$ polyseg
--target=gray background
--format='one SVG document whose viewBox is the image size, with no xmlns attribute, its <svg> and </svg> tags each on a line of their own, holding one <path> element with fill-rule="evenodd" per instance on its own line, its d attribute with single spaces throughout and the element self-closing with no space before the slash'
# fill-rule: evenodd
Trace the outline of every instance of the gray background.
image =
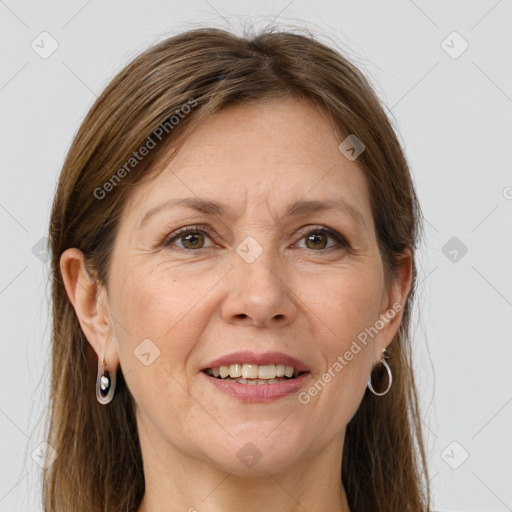
<svg viewBox="0 0 512 512">
<path fill-rule="evenodd" d="M 0 80 L 2 184 L 0 195 L 2 262 L 0 269 L 0 305 L 2 316 L 0 391 L 0 511 L 38 510 L 42 420 L 46 406 L 49 331 L 47 278 L 48 268 L 43 245 L 56 181 L 67 149 L 89 106 L 118 70 L 150 43 L 185 29 L 208 25 L 242 31 L 252 25 L 257 28 L 273 22 L 284 27 L 305 26 L 334 40 L 368 74 L 395 121 L 409 160 L 427 221 L 425 242 L 420 256 L 419 308 L 415 318 L 414 345 L 435 504 L 442 511 L 512 511 L 512 389 L 510 375 L 512 348 L 509 323 L 512 311 L 512 175 L 511 171 L 512 101 L 512 1 L 347 1 L 343 0 L 234 2 L 217 0 L 127 2 L 90 0 L 45 2 L 0 0 L 1 75 Z"/>
</svg>

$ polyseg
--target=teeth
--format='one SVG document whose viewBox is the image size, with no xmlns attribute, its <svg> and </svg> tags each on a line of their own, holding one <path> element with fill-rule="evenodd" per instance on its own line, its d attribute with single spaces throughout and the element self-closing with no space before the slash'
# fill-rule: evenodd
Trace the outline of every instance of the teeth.
<svg viewBox="0 0 512 512">
<path fill-rule="evenodd" d="M 279 381 L 277 379 L 286 377 L 289 378 L 299 376 L 299 371 L 295 369 L 291 366 L 279 364 L 275 365 L 262 365 L 260 366 L 252 364 L 232 364 L 228 366 L 224 366 L 208 369 L 207 373 L 216 377 L 220 377 L 224 379 L 228 377 L 242 383 L 251 385 L 255 384 L 274 383 Z"/>
<path fill-rule="evenodd" d="M 242 366 L 239 364 L 231 364 L 229 368 L 229 376 L 232 378 L 237 378 L 242 376 Z"/>
<path fill-rule="evenodd" d="M 261 379 L 274 379 L 276 376 L 276 369 L 275 365 L 263 365 L 258 367 L 258 378 Z"/>
<path fill-rule="evenodd" d="M 242 367 L 242 377 L 248 379 L 254 379 L 258 378 L 258 365 L 244 364 Z"/>
</svg>

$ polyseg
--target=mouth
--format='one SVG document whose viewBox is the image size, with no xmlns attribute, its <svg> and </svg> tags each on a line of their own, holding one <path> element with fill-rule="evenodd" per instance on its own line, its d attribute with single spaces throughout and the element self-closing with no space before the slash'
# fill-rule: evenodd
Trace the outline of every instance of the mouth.
<svg viewBox="0 0 512 512">
<path fill-rule="evenodd" d="M 246 351 L 222 357 L 211 362 L 199 372 L 218 391 L 242 402 L 270 402 L 296 393 L 303 387 L 309 383 L 311 375 L 310 368 L 301 361 L 295 358 L 279 352 L 268 352 L 261 355 Z"/>
<path fill-rule="evenodd" d="M 259 365 L 243 363 L 236 363 L 228 365 L 223 365 L 202 370 L 206 374 L 218 380 L 235 382 L 244 385 L 272 385 L 296 379 L 305 373 L 310 373 L 297 369 L 290 365 L 278 364 Z"/>
</svg>

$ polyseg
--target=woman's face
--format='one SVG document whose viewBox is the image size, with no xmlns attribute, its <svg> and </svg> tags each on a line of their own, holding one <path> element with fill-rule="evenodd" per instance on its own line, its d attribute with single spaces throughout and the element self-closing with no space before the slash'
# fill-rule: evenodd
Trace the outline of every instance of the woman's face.
<svg viewBox="0 0 512 512">
<path fill-rule="evenodd" d="M 209 463 L 233 473 L 279 471 L 310 462 L 317 456 L 338 457 L 342 448 L 344 429 L 362 400 L 370 370 L 399 327 L 399 312 L 374 337 L 361 335 L 390 310 L 396 313 L 396 302 L 403 304 L 408 288 L 385 289 L 383 267 L 377 245 L 368 192 L 363 172 L 337 148 L 341 141 L 334 132 L 328 117 L 309 104 L 290 99 L 230 108 L 210 118 L 194 132 L 165 172 L 135 188 L 124 210 L 114 250 L 108 285 L 108 297 L 113 340 L 106 353 L 107 365 L 119 362 L 135 403 L 140 440 L 145 459 L 182 456 Z M 208 368 L 225 366 L 236 378 L 241 370 L 251 384 L 208 376 Z M 282 369 L 281 363 L 305 372 L 294 379 L 267 381 Z M 175 235 L 176 230 L 189 226 L 192 232 Z M 313 201 L 329 205 L 315 209 Z M 262 384 L 249 379 L 262 375 Z"/>
</svg>

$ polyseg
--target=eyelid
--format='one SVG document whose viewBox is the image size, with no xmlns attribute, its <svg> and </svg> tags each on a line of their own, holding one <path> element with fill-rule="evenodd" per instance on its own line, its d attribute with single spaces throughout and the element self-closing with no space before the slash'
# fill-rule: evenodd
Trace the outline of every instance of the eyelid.
<svg viewBox="0 0 512 512">
<path fill-rule="evenodd" d="M 345 236 L 333 229 L 323 225 L 309 225 L 299 229 L 297 233 L 300 235 L 299 241 L 300 240 L 312 232 L 318 232 L 323 233 L 336 240 L 339 247 L 343 247 L 348 248 L 351 246 Z M 326 252 L 325 251 L 315 251 L 318 252 Z"/>
<path fill-rule="evenodd" d="M 299 241 L 312 232 L 318 232 L 323 233 L 337 241 L 338 246 L 341 247 L 349 248 L 350 244 L 342 234 L 324 225 L 307 225 L 296 231 Z M 212 237 L 214 233 L 214 229 L 205 224 L 196 224 L 194 225 L 185 226 L 174 231 L 169 235 L 164 238 L 163 243 L 164 246 L 170 246 L 172 240 L 179 237 L 179 235 L 191 232 L 203 232 Z M 184 249 L 179 247 L 177 248 L 189 251 L 194 251 L 194 249 Z M 325 252 L 325 250 L 318 250 L 320 251 L 311 250 L 314 252 Z"/>
<path fill-rule="evenodd" d="M 174 231 L 170 234 L 166 236 L 162 242 L 164 246 L 170 246 L 172 240 L 179 237 L 180 235 L 189 233 L 190 232 L 204 232 L 211 237 L 214 232 L 213 228 L 205 224 L 195 224 L 191 225 L 185 226 Z M 177 247 L 181 250 L 183 248 Z M 188 250 L 187 248 L 183 250 Z"/>
</svg>

